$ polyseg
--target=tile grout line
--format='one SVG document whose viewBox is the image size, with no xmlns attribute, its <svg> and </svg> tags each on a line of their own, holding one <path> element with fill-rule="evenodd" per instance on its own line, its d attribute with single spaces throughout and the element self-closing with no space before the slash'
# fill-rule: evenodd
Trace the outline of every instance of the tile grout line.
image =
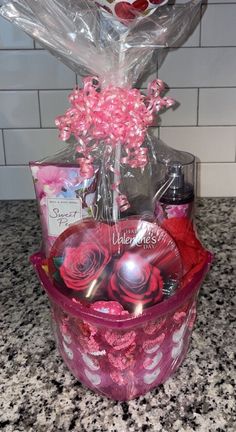
<svg viewBox="0 0 236 432">
<path fill-rule="evenodd" d="M 233 161 L 216 161 L 212 160 L 214 161 L 197 161 L 197 164 L 202 165 L 212 165 L 210 164 L 219 165 L 223 164 L 226 165 L 235 165 L 236 167 L 236 162 L 232 160 Z M 25 167 L 29 168 L 29 167 L 28 163 L 22 164 L 12 164 L 10 163 L 5 165 L 1 164 L 0 163 L 0 167 L 12 167 L 10 168 L 19 167 Z"/>
<path fill-rule="evenodd" d="M 71 91 L 75 84 L 74 82 L 71 86 L 72 87 L 61 88 L 63 87 L 57 88 L 37 88 L 39 89 L 33 88 L 0 88 L 0 92 L 29 92 L 42 91 L 46 92 L 47 90 L 48 92 L 55 91 L 59 92 L 66 91 Z M 232 88 L 234 88 L 233 86 Z"/>
<path fill-rule="evenodd" d="M 5 140 L 4 134 L 4 130 L 2 128 L 2 137 L 3 147 L 3 151 L 5 166 L 7 165 L 6 156 Z"/>
<path fill-rule="evenodd" d="M 38 103 L 39 117 L 40 129 L 44 128 L 42 126 L 42 119 L 41 106 L 40 95 L 40 91 L 38 90 L 37 89 Z"/>
<path fill-rule="evenodd" d="M 70 92 L 74 86 L 76 84 L 74 84 L 69 88 L 38 88 L 40 89 L 32 88 L 0 88 L 0 92 L 34 92 L 38 90 L 38 91 L 51 92 L 62 92 L 66 91 Z M 195 90 L 199 88 L 206 90 L 213 90 L 222 89 L 229 90 L 236 89 L 236 83 L 235 85 L 225 86 L 220 85 L 218 86 L 203 86 L 199 85 L 193 86 L 185 86 L 187 87 L 182 86 L 178 86 L 172 85 L 174 86 L 168 86 L 168 90 Z M 142 91 L 147 90 L 147 87 L 135 87 L 138 89 Z"/>
<path fill-rule="evenodd" d="M 200 88 L 198 88 L 197 93 L 197 125 L 195 126 L 199 127 L 199 122 L 200 106 Z"/>
<path fill-rule="evenodd" d="M 211 48 L 209 49 L 228 48 L 236 48 L 236 44 L 232 45 L 202 45 L 202 43 L 199 47 L 199 45 L 192 45 L 186 46 L 182 45 L 178 46 L 174 46 L 164 47 L 163 50 L 177 50 L 181 49 L 185 50 L 192 49 L 197 49 L 201 48 L 206 49 Z M 16 51 L 17 52 L 21 51 L 30 52 L 38 52 L 43 51 L 47 52 L 47 50 L 43 48 L 36 48 L 32 47 L 30 48 L 0 48 L 0 53 L 8 52 L 12 52 Z"/>
<path fill-rule="evenodd" d="M 199 129 L 208 128 L 216 128 L 214 129 L 221 128 L 236 128 L 236 124 L 222 124 L 216 123 L 218 124 L 198 124 L 200 125 L 192 124 L 183 124 L 171 125 L 173 124 L 166 125 L 168 124 L 162 125 L 155 125 L 149 127 L 152 129 L 158 129 L 159 127 L 164 128 L 194 128 L 198 127 Z M 7 131 L 26 131 L 30 130 L 35 131 L 35 130 L 39 131 L 40 130 L 44 131 L 49 130 L 57 130 L 56 126 L 37 127 L 31 126 L 33 127 L 18 127 L 14 128 L 10 127 L 4 127 L 3 129 Z"/>
<path fill-rule="evenodd" d="M 204 7 L 206 11 L 206 5 L 202 4 L 201 7 L 200 12 L 200 16 L 199 31 L 199 48 L 202 48 L 202 19 L 204 14 L 203 9 Z"/>
</svg>

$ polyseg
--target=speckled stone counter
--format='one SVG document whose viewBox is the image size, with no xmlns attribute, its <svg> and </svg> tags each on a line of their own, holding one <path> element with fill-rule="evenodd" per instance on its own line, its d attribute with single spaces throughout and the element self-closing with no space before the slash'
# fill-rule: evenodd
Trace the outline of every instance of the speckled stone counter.
<svg viewBox="0 0 236 432">
<path fill-rule="evenodd" d="M 236 290 L 236 199 L 203 199 L 198 202 L 197 221 L 199 233 L 205 245 L 215 253 L 215 263 L 201 290 L 198 307 L 198 319 L 193 334 L 191 346 L 187 358 L 176 374 L 163 385 L 145 396 L 127 403 L 114 402 L 92 393 L 76 381 L 64 365 L 56 350 L 50 327 L 49 310 L 47 299 L 28 260 L 28 255 L 37 250 L 40 240 L 40 232 L 35 202 L 0 202 L 1 229 L 0 234 L 0 269 L 1 279 L 0 294 L 1 304 L 0 325 L 3 341 L 0 340 L 0 430 L 6 432 L 143 432 L 147 431 L 160 432 L 184 431 L 215 432 L 236 432 L 235 391 L 235 310 L 234 297 Z"/>
</svg>

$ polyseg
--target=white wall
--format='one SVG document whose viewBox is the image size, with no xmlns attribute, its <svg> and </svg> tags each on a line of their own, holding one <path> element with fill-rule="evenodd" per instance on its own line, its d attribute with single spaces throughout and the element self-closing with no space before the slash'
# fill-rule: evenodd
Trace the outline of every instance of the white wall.
<svg viewBox="0 0 236 432">
<path fill-rule="evenodd" d="M 210 1 L 201 23 L 185 45 L 170 52 L 159 71 L 159 75 L 170 87 L 169 93 L 180 102 L 179 108 L 162 115 L 161 127 L 156 131 L 164 141 L 176 148 L 193 152 L 199 160 L 199 196 L 236 196 L 236 2 Z M 27 165 L 29 160 L 37 159 L 56 152 L 62 145 L 57 139 L 57 131 L 54 124 L 54 118 L 65 111 L 67 104 L 67 95 L 76 83 L 76 76 L 47 52 L 35 46 L 32 40 L 14 27 L 0 18 L 0 199 L 25 199 L 34 197 L 31 177 Z"/>
</svg>

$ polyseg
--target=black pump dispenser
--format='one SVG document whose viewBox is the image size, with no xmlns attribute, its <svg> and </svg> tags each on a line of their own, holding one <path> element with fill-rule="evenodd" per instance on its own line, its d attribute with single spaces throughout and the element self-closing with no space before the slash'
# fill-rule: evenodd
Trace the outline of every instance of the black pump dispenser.
<svg viewBox="0 0 236 432">
<path fill-rule="evenodd" d="M 166 166 L 166 170 L 165 179 L 166 183 L 169 179 L 169 187 L 160 199 L 160 202 L 167 204 L 179 204 L 177 205 L 188 203 L 194 199 L 193 172 L 191 176 L 190 173 L 186 173 L 189 178 L 189 182 L 186 179 L 185 171 L 191 169 L 176 161 Z M 192 177 L 192 182 L 190 182 L 190 177 Z"/>
</svg>

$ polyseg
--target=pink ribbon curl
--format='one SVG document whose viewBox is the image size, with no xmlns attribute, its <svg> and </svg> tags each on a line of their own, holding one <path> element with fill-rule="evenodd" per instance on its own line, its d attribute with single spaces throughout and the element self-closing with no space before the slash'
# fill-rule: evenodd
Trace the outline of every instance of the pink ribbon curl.
<svg viewBox="0 0 236 432">
<path fill-rule="evenodd" d="M 105 145 L 114 148 L 121 144 L 123 155 L 120 162 L 133 168 L 144 168 L 148 161 L 148 149 L 142 146 L 147 132 L 147 128 L 153 124 L 154 115 L 162 109 L 171 107 L 175 103 L 173 99 L 168 97 L 161 98 L 161 95 L 165 89 L 164 82 L 158 79 L 149 84 L 147 96 L 143 95 L 138 89 L 132 88 L 124 88 L 116 87 L 111 85 L 105 88 L 101 88 L 99 81 L 96 77 L 88 77 L 84 79 L 84 88 L 77 88 L 70 94 L 69 99 L 71 106 L 64 115 L 57 117 L 55 122 L 59 130 L 59 136 L 61 140 L 66 141 L 73 135 L 78 140 L 79 144 L 77 150 L 79 154 L 77 160 L 81 169 L 81 174 L 86 178 L 93 176 L 93 162 L 92 153 L 100 148 L 101 142 Z M 120 181 L 115 185 L 111 186 L 118 191 L 121 208 L 127 208 L 127 201 L 125 196 L 121 194 L 118 188 Z"/>
</svg>

